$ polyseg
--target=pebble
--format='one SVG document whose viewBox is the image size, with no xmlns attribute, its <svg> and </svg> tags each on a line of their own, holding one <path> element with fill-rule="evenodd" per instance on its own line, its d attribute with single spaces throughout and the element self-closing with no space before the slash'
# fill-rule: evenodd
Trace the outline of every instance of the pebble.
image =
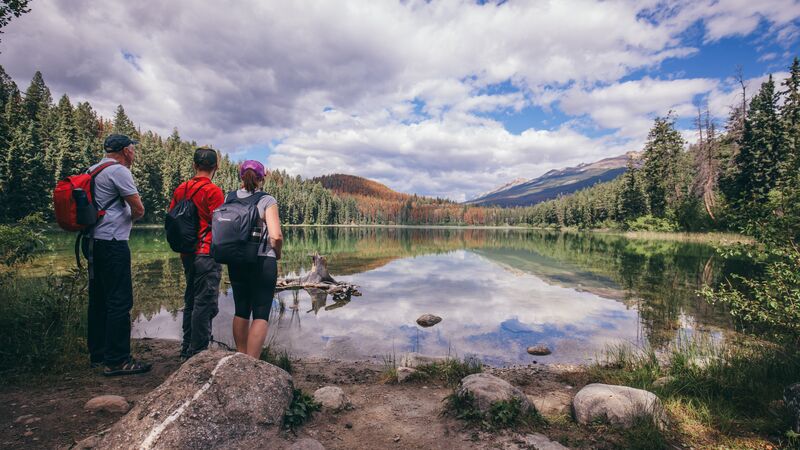
<svg viewBox="0 0 800 450">
<path fill-rule="evenodd" d="M 345 424 L 345 428 L 350 429 L 354 428 L 353 427 L 353 424 L 349 422 Z"/>
</svg>

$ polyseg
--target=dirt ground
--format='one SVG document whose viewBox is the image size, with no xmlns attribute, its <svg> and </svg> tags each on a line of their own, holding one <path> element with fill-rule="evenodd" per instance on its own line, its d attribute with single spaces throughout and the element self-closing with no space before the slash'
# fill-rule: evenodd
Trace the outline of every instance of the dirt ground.
<svg viewBox="0 0 800 450">
<path fill-rule="evenodd" d="M 576 426 L 565 418 L 551 417 L 548 425 L 535 430 L 511 431 L 488 433 L 467 427 L 460 421 L 441 415 L 444 398 L 453 391 L 444 386 L 428 382 L 416 382 L 405 384 L 386 384 L 383 380 L 381 365 L 369 362 L 348 362 L 312 359 L 293 362 L 293 377 L 295 385 L 310 393 L 323 386 L 337 385 L 347 393 L 353 407 L 337 413 L 321 412 L 299 430 L 297 437 L 310 437 L 319 441 L 328 449 L 458 449 L 487 448 L 518 449 L 531 448 L 525 441 L 525 434 L 536 431 L 573 448 L 616 448 L 618 443 L 614 434 L 598 433 L 596 429 Z M 80 368 L 66 375 L 41 378 L 37 380 L 16 380 L 0 387 L 0 448 L 69 448 L 82 439 L 108 428 L 119 418 L 121 414 L 91 413 L 84 411 L 84 403 L 95 396 L 107 394 L 120 395 L 134 403 L 148 393 L 179 367 L 177 341 L 142 340 L 135 343 L 135 355 L 155 364 L 151 373 L 127 377 L 105 378 L 98 369 Z M 522 389 L 525 393 L 535 397 L 555 396 L 567 403 L 578 387 L 559 381 L 565 368 L 532 366 L 488 370 Z M 297 438 L 286 431 L 283 436 L 291 441 Z"/>
</svg>

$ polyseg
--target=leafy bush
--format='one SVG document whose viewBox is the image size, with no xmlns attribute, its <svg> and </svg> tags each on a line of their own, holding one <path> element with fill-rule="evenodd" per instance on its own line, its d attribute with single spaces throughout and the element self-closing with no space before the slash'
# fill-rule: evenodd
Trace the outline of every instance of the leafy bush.
<svg viewBox="0 0 800 450">
<path fill-rule="evenodd" d="M 41 214 L 35 214 L 27 217 L 22 220 L 16 225 L 10 225 L 0 224 L 0 264 L 9 266 L 29 260 L 43 245 L 42 227 L 43 221 Z"/>
<path fill-rule="evenodd" d="M 651 215 L 645 215 L 626 222 L 626 228 L 631 231 L 646 231 L 669 232 L 673 232 L 678 230 L 678 226 L 673 222 L 665 218 L 658 218 Z"/>
<path fill-rule="evenodd" d="M 321 410 L 321 404 L 316 402 L 313 397 L 305 393 L 299 389 L 294 389 L 292 402 L 284 415 L 283 427 L 293 432 L 312 417 L 314 412 Z"/>
<path fill-rule="evenodd" d="M 0 284 L 0 330 L 0 371 L 4 376 L 24 373 L 31 371 L 54 373 L 65 363 L 72 363 L 85 356 L 85 316 L 87 279 L 84 271 L 73 270 L 67 276 L 40 278 L 25 278 L 11 277 Z"/>
<path fill-rule="evenodd" d="M 534 407 L 524 409 L 520 400 L 515 398 L 509 401 L 499 401 L 492 404 L 487 412 L 483 412 L 476 408 L 474 396 L 468 391 L 463 392 L 455 391 L 444 399 L 445 407 L 443 414 L 448 414 L 460 420 L 464 420 L 472 425 L 491 431 L 508 428 L 525 427 L 530 427 L 544 422 L 544 420 Z"/>
</svg>

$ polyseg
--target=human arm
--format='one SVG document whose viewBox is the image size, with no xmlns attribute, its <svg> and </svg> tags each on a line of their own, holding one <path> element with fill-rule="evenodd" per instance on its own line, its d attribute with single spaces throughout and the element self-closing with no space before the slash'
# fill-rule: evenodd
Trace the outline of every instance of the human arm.
<svg viewBox="0 0 800 450">
<path fill-rule="evenodd" d="M 145 210 L 140 196 L 137 192 L 136 194 L 130 195 L 123 197 L 125 202 L 128 204 L 131 210 L 131 220 L 136 221 L 140 219 L 144 216 Z"/>
<path fill-rule="evenodd" d="M 283 240 L 282 232 L 280 226 L 280 222 L 278 208 L 277 204 L 273 204 L 266 209 L 265 212 L 264 219 L 267 226 L 269 243 L 271 248 L 275 251 L 276 258 L 280 260 Z"/>
<path fill-rule="evenodd" d="M 130 170 L 121 166 L 115 166 L 119 167 L 111 178 L 116 187 L 119 194 L 129 206 L 131 211 L 131 220 L 136 221 L 142 218 L 146 212 L 134 180 Z"/>
</svg>

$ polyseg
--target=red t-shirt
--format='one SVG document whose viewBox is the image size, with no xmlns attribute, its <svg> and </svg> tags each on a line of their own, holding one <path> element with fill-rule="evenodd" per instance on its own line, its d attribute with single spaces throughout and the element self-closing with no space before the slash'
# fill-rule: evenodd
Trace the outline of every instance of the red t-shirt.
<svg viewBox="0 0 800 450">
<path fill-rule="evenodd" d="M 172 198 L 169 208 L 171 210 L 175 205 L 186 197 L 194 194 L 191 198 L 197 209 L 199 219 L 198 238 L 198 245 L 195 255 L 205 255 L 209 254 L 212 237 L 211 232 L 211 226 L 212 214 L 214 210 L 224 203 L 224 196 L 222 191 L 219 187 L 212 183 L 208 177 L 198 176 L 179 185 L 174 192 Z"/>
</svg>

